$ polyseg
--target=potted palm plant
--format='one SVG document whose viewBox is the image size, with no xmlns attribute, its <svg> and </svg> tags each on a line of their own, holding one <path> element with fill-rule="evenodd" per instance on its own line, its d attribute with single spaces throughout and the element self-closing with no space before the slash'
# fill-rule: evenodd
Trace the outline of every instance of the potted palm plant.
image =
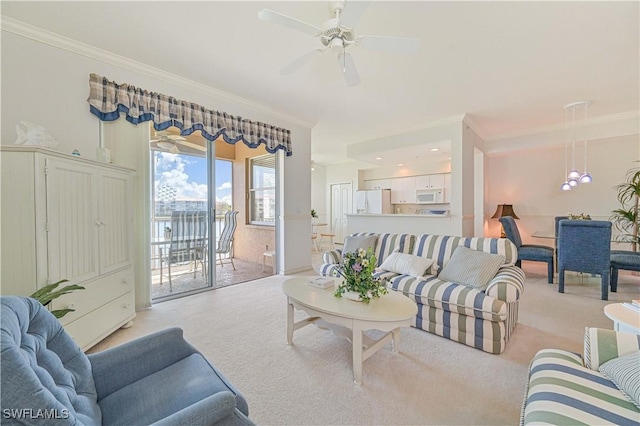
<svg viewBox="0 0 640 426">
<path fill-rule="evenodd" d="M 56 288 L 63 283 L 68 282 L 68 280 L 64 279 L 43 287 L 30 295 L 30 297 L 36 299 L 44 306 L 50 305 L 51 301 L 65 294 L 67 294 L 73 291 L 85 289 L 84 287 L 77 285 L 68 285 L 60 289 Z M 67 308 L 63 309 L 53 310 L 51 312 L 56 318 L 60 318 L 70 312 L 75 310 L 71 308 Z"/>
<path fill-rule="evenodd" d="M 618 192 L 617 198 L 620 203 L 620 208 L 613 210 L 610 219 L 615 227 L 620 233 L 617 239 L 618 241 L 631 243 L 632 247 L 632 251 L 640 251 L 640 240 L 639 231 L 640 217 L 639 213 L 640 207 L 640 168 L 633 168 L 628 171 L 626 175 L 626 182 L 615 186 L 615 188 Z"/>
</svg>

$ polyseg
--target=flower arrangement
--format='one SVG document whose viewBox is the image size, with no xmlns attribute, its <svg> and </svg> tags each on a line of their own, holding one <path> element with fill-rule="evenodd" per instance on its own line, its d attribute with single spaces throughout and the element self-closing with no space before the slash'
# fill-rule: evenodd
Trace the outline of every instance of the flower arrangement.
<svg viewBox="0 0 640 426">
<path fill-rule="evenodd" d="M 338 274 L 342 276 L 344 280 L 336 289 L 334 293 L 335 297 L 340 298 L 347 292 L 353 292 L 358 293 L 360 300 L 365 303 L 369 303 L 372 298 L 376 298 L 388 292 L 386 285 L 387 281 L 383 279 L 373 276 L 377 260 L 372 249 L 365 250 L 360 248 L 357 252 L 350 252 L 345 254 L 338 269 Z"/>
<path fill-rule="evenodd" d="M 591 219 L 590 215 L 582 213 L 574 215 L 575 214 L 569 213 L 568 214 L 569 219 L 574 220 L 591 220 Z"/>
</svg>

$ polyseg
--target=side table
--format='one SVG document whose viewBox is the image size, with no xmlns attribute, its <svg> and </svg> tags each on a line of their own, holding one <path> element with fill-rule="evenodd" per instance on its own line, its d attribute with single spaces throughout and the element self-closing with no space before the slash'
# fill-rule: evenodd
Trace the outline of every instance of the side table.
<svg viewBox="0 0 640 426">
<path fill-rule="evenodd" d="M 621 303 L 616 303 L 612 304 L 609 304 L 604 307 L 604 314 L 614 322 L 614 330 L 617 331 L 638 334 L 640 335 L 640 312 L 625 306 Z"/>
</svg>

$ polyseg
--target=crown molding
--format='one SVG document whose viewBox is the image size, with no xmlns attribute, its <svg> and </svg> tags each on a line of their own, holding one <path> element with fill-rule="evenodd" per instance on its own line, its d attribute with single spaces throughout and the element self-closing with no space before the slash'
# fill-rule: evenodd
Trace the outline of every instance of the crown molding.
<svg viewBox="0 0 640 426">
<path fill-rule="evenodd" d="M 282 119 L 300 126 L 312 128 L 315 124 L 273 109 L 269 107 L 250 100 L 212 87 L 195 81 L 134 60 L 67 37 L 23 22 L 3 15 L 0 22 L 0 29 L 17 35 L 92 59 L 120 67 L 134 72 L 188 89 L 205 93 L 224 100 L 240 104 L 260 111 L 276 118 Z"/>
</svg>

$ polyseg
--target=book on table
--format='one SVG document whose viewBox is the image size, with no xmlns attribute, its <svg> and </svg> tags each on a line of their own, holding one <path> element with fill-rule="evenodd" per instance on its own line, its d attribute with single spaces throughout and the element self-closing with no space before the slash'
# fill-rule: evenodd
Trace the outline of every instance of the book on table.
<svg viewBox="0 0 640 426">
<path fill-rule="evenodd" d="M 334 282 L 333 278 L 329 277 L 315 277 L 309 279 L 308 282 L 309 285 L 319 288 L 324 289 L 334 286 Z"/>
</svg>

